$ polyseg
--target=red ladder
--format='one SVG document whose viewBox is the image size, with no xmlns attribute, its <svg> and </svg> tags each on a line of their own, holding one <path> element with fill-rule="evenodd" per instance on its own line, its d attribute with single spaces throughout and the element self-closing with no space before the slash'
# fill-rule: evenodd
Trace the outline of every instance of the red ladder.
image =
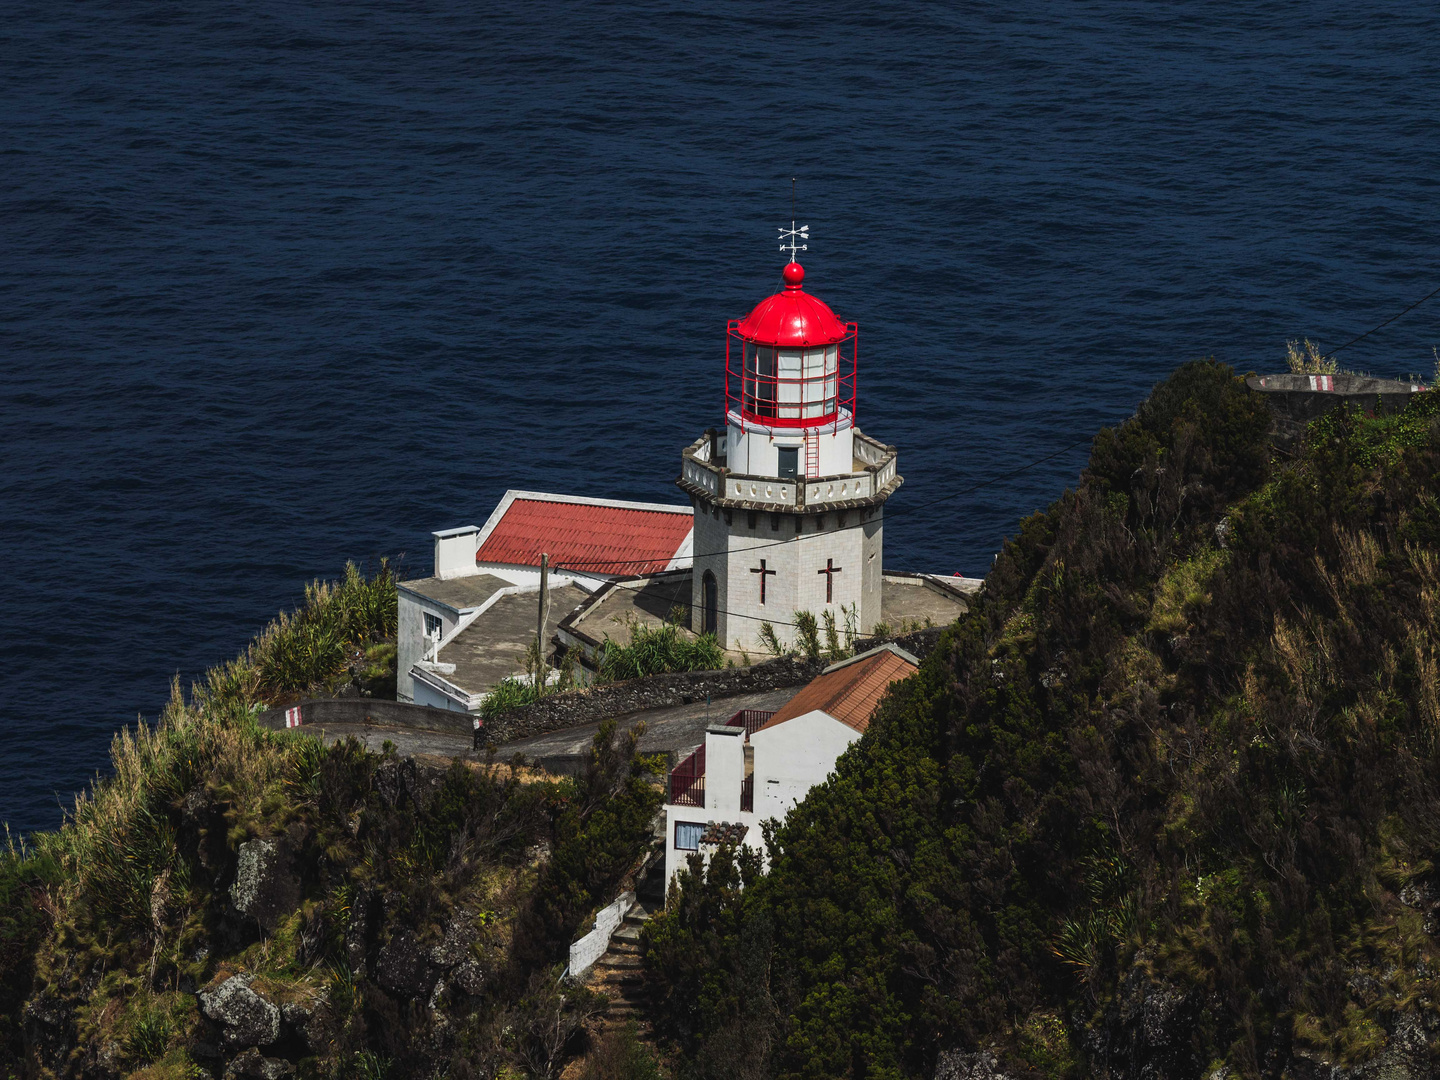
<svg viewBox="0 0 1440 1080">
<path fill-rule="evenodd" d="M 808 480 L 819 476 L 819 449 L 818 442 L 820 434 L 816 431 L 809 431 L 805 437 L 806 459 L 805 475 Z"/>
</svg>

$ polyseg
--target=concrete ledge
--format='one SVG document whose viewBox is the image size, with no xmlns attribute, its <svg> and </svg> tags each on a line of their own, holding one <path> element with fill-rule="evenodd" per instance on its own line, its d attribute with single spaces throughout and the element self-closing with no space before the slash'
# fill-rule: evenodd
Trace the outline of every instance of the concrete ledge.
<svg viewBox="0 0 1440 1080">
<path fill-rule="evenodd" d="M 1246 384 L 1249 389 L 1263 394 L 1274 418 L 1272 436 L 1279 447 L 1288 449 L 1303 437 L 1307 425 L 1342 404 L 1358 407 L 1369 416 L 1401 412 L 1416 393 L 1428 392 L 1429 388 L 1420 383 L 1346 375 L 1315 377 L 1305 375 L 1279 374 L 1247 377 Z"/>
<path fill-rule="evenodd" d="M 355 698 L 309 699 L 299 703 L 302 727 L 321 727 L 331 724 L 372 724 L 383 726 L 403 727 L 447 733 L 468 734 L 472 732 L 474 718 L 467 714 L 425 706 L 380 699 Z M 256 719 L 261 726 L 276 730 L 286 728 L 286 712 L 298 706 L 264 711 Z"/>
</svg>

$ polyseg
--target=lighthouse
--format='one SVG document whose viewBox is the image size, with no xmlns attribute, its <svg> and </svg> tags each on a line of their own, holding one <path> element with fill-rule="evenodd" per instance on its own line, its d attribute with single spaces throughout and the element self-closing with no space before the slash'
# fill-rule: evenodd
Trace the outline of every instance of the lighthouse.
<svg viewBox="0 0 1440 1080">
<path fill-rule="evenodd" d="M 831 613 L 838 627 L 867 635 L 882 618 L 883 505 L 900 484 L 896 449 L 862 433 L 856 426 L 858 324 L 841 321 L 823 301 L 805 289 L 805 271 L 795 259 L 794 237 L 807 235 L 791 226 L 791 261 L 783 268 L 783 291 L 762 300 L 745 318 L 728 322 L 724 374 L 724 429 L 712 428 L 683 451 L 680 484 L 694 507 L 692 628 L 714 634 L 727 649 L 760 649 L 760 629 L 768 621 L 783 644 L 793 642 L 795 612 Z"/>
</svg>

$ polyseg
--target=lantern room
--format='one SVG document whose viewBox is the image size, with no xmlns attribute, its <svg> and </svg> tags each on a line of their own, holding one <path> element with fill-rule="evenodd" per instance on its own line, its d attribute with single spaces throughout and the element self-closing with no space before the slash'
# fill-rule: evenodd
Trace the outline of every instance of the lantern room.
<svg viewBox="0 0 1440 1080">
<path fill-rule="evenodd" d="M 726 359 L 726 405 L 730 469 L 754 475 L 785 477 L 812 477 L 850 471 L 856 394 L 857 324 L 841 322 L 824 302 L 804 290 L 804 269 L 793 261 L 783 268 L 784 290 L 761 301 L 746 318 L 728 323 Z"/>
</svg>

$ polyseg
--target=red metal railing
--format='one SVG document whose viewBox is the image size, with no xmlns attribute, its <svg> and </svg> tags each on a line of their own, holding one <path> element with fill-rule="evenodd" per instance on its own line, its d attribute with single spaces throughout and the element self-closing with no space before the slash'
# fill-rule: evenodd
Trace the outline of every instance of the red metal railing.
<svg viewBox="0 0 1440 1080">
<path fill-rule="evenodd" d="M 669 804 L 704 808 L 705 802 L 704 780 L 705 772 L 705 748 L 703 745 L 678 764 L 671 772 L 669 778 Z"/>
<path fill-rule="evenodd" d="M 775 715 L 775 710 L 741 709 L 734 714 L 726 724 L 731 727 L 744 727 L 747 738 L 761 727 Z"/>
<path fill-rule="evenodd" d="M 754 778 L 753 774 L 743 779 L 741 787 L 740 808 L 741 812 L 753 812 L 754 806 Z"/>
<path fill-rule="evenodd" d="M 748 423 L 771 428 L 811 428 L 839 424 L 842 412 L 854 417 L 857 396 L 858 328 L 854 322 L 846 324 L 846 336 L 840 342 L 804 347 L 771 348 L 748 342 L 739 332 L 740 320 L 730 320 L 727 326 L 726 370 L 726 411 L 738 413 L 743 428 Z M 799 354 L 812 354 L 829 349 L 836 350 L 833 368 L 827 358 L 816 369 L 813 357 L 791 360 Z M 785 363 L 798 362 L 800 374 L 779 375 L 783 352 Z"/>
</svg>

